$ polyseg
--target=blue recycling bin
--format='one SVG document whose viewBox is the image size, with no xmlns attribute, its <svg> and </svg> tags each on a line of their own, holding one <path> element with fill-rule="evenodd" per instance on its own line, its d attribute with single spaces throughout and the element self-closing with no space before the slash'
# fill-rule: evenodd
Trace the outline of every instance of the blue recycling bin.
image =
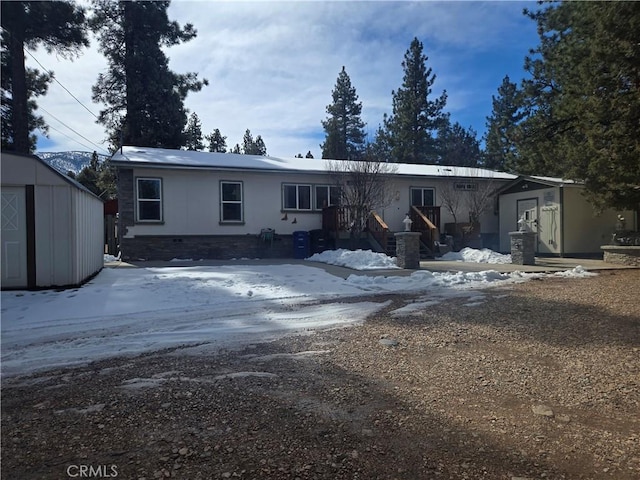
<svg viewBox="0 0 640 480">
<path fill-rule="evenodd" d="M 305 231 L 296 231 L 292 233 L 293 239 L 293 254 L 294 258 L 299 259 L 303 259 L 308 257 L 310 253 L 310 237 L 309 232 Z"/>
</svg>

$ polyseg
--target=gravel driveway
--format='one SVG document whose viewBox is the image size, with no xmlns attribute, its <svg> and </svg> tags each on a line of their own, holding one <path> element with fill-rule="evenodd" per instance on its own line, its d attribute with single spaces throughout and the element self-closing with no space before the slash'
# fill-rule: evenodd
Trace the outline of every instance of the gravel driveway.
<svg viewBox="0 0 640 480">
<path fill-rule="evenodd" d="M 317 332 L 214 354 L 179 349 L 132 358 L 117 358 L 82 367 L 2 380 L 2 479 L 38 479 L 95 478 L 151 479 L 162 478 L 201 479 L 231 478 L 292 479 L 640 479 L 640 270 L 602 271 L 597 277 L 581 279 L 552 278 L 483 291 L 481 301 L 466 305 L 459 299 L 447 300 L 408 317 L 396 317 L 389 313 L 413 299 L 407 296 L 389 296 L 390 306 L 361 326 Z"/>
</svg>

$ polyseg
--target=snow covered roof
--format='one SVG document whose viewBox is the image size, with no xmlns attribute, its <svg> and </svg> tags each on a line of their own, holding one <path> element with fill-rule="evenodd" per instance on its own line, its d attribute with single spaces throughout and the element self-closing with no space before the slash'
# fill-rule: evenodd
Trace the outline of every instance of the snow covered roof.
<svg viewBox="0 0 640 480">
<path fill-rule="evenodd" d="M 112 156 L 111 164 L 118 166 L 166 168 L 197 168 L 223 170 L 240 170 L 327 173 L 329 162 L 337 162 L 332 160 L 299 158 L 282 158 L 278 157 L 192 151 L 128 146 L 124 146 Z M 514 180 L 516 176 L 507 173 L 478 168 L 415 164 L 399 164 L 393 164 L 397 169 L 397 174 L 411 176 L 485 178 L 507 180 Z"/>
</svg>

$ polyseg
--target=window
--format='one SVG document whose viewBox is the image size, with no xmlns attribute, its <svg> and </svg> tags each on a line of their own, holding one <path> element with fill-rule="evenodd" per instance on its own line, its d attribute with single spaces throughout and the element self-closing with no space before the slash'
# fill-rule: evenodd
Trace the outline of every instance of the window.
<svg viewBox="0 0 640 480">
<path fill-rule="evenodd" d="M 435 197 L 433 188 L 411 188 L 411 206 L 434 206 L 434 197 Z"/>
<path fill-rule="evenodd" d="M 137 206 L 137 220 L 140 222 L 162 222 L 162 182 L 160 178 L 136 178 Z"/>
<path fill-rule="evenodd" d="M 220 181 L 221 209 L 221 222 L 243 222 L 243 186 L 242 182 Z"/>
<path fill-rule="evenodd" d="M 315 191 L 315 210 L 323 210 L 321 209 L 328 206 L 337 205 L 339 202 L 339 190 L 337 186 L 321 185 L 317 185 L 314 187 Z"/>
<path fill-rule="evenodd" d="M 305 185 L 285 184 L 283 187 L 283 209 L 288 210 L 311 210 L 311 185 Z"/>
</svg>

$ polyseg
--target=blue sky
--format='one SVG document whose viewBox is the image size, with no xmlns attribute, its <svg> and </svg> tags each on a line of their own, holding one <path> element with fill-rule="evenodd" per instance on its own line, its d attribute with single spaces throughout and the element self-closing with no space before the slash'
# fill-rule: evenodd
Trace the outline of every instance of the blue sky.
<svg viewBox="0 0 640 480">
<path fill-rule="evenodd" d="M 474 129 L 480 138 L 484 133 L 486 118 L 491 112 L 491 100 L 506 74 L 516 83 L 526 75 L 523 66 L 525 55 L 538 44 L 535 23 L 522 14 L 523 8 L 537 9 L 535 2 L 272 2 L 225 2 L 173 0 L 168 15 L 181 24 L 192 23 L 198 31 L 197 39 L 167 50 L 171 68 L 179 74 L 194 70 L 211 83 L 200 92 L 190 94 L 185 103 L 188 109 L 198 114 L 206 134 L 219 127 L 229 147 L 241 142 L 245 130 L 249 128 L 254 136 L 262 135 L 270 155 L 288 157 L 310 150 L 318 159 L 324 132 L 321 125 L 339 72 L 344 64 L 363 106 L 362 117 L 372 138 L 385 113 L 391 114 L 392 91 L 402 85 L 402 59 L 413 38 L 417 37 L 423 43 L 428 65 L 437 76 L 433 89 L 433 99 L 446 89 L 448 94 L 447 110 L 453 121 Z M 104 130 L 90 113 L 54 82 L 47 96 L 38 101 L 45 111 L 41 112 L 52 128 L 49 139 L 41 138 L 38 144 L 39 151 L 50 151 L 106 149 Z M 99 72 L 106 70 L 106 61 L 97 50 L 97 42 L 93 38 L 91 47 L 72 62 L 39 50 L 32 53 L 43 66 L 54 71 L 58 80 L 96 115 L 102 107 L 91 102 L 91 88 Z M 40 68 L 30 56 L 26 64 Z"/>
</svg>

